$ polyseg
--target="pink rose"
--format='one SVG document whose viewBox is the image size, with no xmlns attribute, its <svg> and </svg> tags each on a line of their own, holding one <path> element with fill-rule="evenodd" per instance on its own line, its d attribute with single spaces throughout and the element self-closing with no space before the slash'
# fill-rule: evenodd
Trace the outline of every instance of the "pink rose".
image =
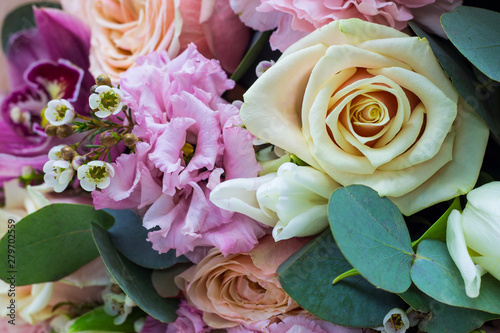
<svg viewBox="0 0 500 333">
<path fill-rule="evenodd" d="M 193 267 L 176 277 L 176 283 L 179 288 L 183 289 L 188 300 L 193 306 L 203 311 L 203 319 L 210 326 L 216 328 L 227 328 L 234 327 L 240 324 L 250 325 L 255 322 L 264 321 L 274 316 L 301 310 L 299 306 L 289 297 L 281 287 L 276 272 L 277 267 L 309 240 L 296 238 L 275 243 L 271 236 L 262 237 L 260 244 L 250 252 L 231 255 L 224 257 L 217 249 L 212 249 L 204 259 L 200 261 L 198 265 Z"/>
<path fill-rule="evenodd" d="M 121 73 L 133 66 L 137 58 L 158 50 L 166 50 L 172 59 L 185 49 L 190 42 L 195 42 L 200 52 L 208 58 L 216 58 L 220 60 L 224 69 L 230 73 L 235 70 L 248 45 L 250 34 L 250 30 L 244 26 L 229 6 L 229 0 L 184 0 L 180 1 L 168 0 L 163 1 L 149 0 L 144 1 L 130 0 L 63 0 L 62 5 L 65 10 L 79 17 L 83 17 L 90 27 L 92 32 L 91 49 L 91 66 L 90 71 L 96 76 L 103 73 L 109 73 L 116 82 Z"/>
</svg>

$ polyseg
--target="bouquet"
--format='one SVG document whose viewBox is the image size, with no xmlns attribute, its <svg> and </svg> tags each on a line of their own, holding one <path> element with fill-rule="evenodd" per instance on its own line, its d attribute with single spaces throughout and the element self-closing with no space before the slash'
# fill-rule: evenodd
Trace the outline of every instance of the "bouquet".
<svg viewBox="0 0 500 333">
<path fill-rule="evenodd" d="M 498 153 L 500 149 L 500 75 L 498 53 L 500 9 L 491 2 L 450 0 L 344 0 L 334 1 L 222 0 L 63 0 L 56 2 L 2 3 L 2 57 L 0 173 L 0 280 L 0 326 L 3 332 L 140 332 L 144 333 L 261 332 L 359 333 L 364 332 L 500 332 L 500 180 Z"/>
</svg>

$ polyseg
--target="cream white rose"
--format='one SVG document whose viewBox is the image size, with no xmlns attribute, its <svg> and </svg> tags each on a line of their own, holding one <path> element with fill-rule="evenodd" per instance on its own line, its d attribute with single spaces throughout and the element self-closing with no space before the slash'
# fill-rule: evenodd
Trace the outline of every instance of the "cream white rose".
<svg viewBox="0 0 500 333">
<path fill-rule="evenodd" d="M 244 214 L 260 222 L 273 227 L 273 236 L 276 241 L 297 237 L 313 236 L 328 227 L 328 221 L 327 212 L 329 199 L 334 190 L 340 186 L 327 175 L 311 167 L 301 166 L 289 162 L 281 165 L 277 172 L 254 178 L 231 179 L 223 182 L 215 187 L 211 192 L 210 199 L 214 204 L 223 209 Z"/>
<path fill-rule="evenodd" d="M 456 210 L 452 211 L 448 219 L 446 239 L 447 246 L 451 256 L 459 269 L 464 280 L 467 296 L 476 298 L 479 294 L 482 274 L 489 273 L 500 281 L 500 182 L 491 182 L 471 191 L 467 196 L 468 202 L 462 213 Z"/>
<path fill-rule="evenodd" d="M 288 48 L 278 61 L 261 76 L 244 95 L 244 103 L 241 108 L 241 117 L 247 129 L 259 138 L 274 144 L 294 154 L 343 185 L 362 184 L 373 188 L 382 196 L 388 196 L 406 216 L 436 203 L 468 192 L 476 182 L 488 137 L 488 128 L 469 106 L 459 97 L 435 58 L 426 40 L 409 36 L 391 28 L 355 19 L 335 21 L 317 30 Z"/>
</svg>

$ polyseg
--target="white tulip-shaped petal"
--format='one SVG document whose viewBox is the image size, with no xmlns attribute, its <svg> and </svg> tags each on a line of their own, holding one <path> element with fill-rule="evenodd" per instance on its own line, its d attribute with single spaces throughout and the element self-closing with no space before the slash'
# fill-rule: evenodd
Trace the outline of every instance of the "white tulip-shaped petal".
<svg viewBox="0 0 500 333">
<path fill-rule="evenodd" d="M 449 216 L 447 223 L 446 242 L 449 253 L 461 273 L 465 285 L 465 289 L 467 296 L 474 298 L 479 295 L 481 282 L 481 277 L 484 273 L 484 271 L 479 265 L 475 265 L 468 251 L 464 235 L 464 231 L 462 223 L 462 216 L 459 211 L 453 210 Z"/>
<path fill-rule="evenodd" d="M 410 326 L 410 322 L 405 312 L 399 308 L 395 308 L 390 310 L 383 320 L 383 327 L 386 333 L 404 333 Z"/>
<path fill-rule="evenodd" d="M 249 178 L 240 178 L 228 180 L 225 181 L 216 186 L 210 193 L 210 200 L 218 207 L 226 210 L 243 214 L 252 218 L 264 224 L 274 227 L 278 220 L 276 213 L 269 210 L 264 210 L 257 200 L 256 193 L 257 189 L 263 184 L 276 178 L 276 173 L 272 173 L 261 177 Z"/>
</svg>

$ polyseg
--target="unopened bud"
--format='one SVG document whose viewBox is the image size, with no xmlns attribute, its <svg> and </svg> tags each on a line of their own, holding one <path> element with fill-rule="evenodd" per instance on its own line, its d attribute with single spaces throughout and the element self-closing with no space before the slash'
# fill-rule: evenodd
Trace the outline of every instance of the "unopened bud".
<svg viewBox="0 0 500 333">
<path fill-rule="evenodd" d="M 49 124 L 45 127 L 45 131 L 48 136 L 55 136 L 57 133 L 58 127 L 54 125 L 50 124 Z"/>
<path fill-rule="evenodd" d="M 99 85 L 93 85 L 90 89 L 90 94 L 94 94 L 96 89 L 98 86 Z"/>
<path fill-rule="evenodd" d="M 138 137 L 135 135 L 131 133 L 128 133 L 123 136 L 123 142 L 127 147 L 131 147 L 137 143 L 138 141 Z"/>
<path fill-rule="evenodd" d="M 66 146 L 62 148 L 61 149 L 60 153 L 63 160 L 64 159 L 66 161 L 72 161 L 76 154 L 76 153 L 73 148 L 70 147 L 70 146 Z"/>
<path fill-rule="evenodd" d="M 74 170 L 78 170 L 78 168 L 84 164 L 85 164 L 86 160 L 87 159 L 83 156 L 75 155 L 71 163 Z"/>
<path fill-rule="evenodd" d="M 105 74 L 102 74 L 98 76 L 95 81 L 98 86 L 102 85 L 106 85 L 112 87 L 111 79 L 110 79 L 109 75 Z"/>
<path fill-rule="evenodd" d="M 60 138 L 65 138 L 73 134 L 74 131 L 72 126 L 70 125 L 62 125 L 57 128 L 57 136 Z"/>
<path fill-rule="evenodd" d="M 106 147 L 110 147 L 114 145 L 118 142 L 118 140 L 115 136 L 117 135 L 111 132 L 104 132 L 100 134 L 99 139 L 100 143 L 104 146 Z"/>
<path fill-rule="evenodd" d="M 110 290 L 112 293 L 119 294 L 123 292 L 120 286 L 116 284 L 112 284 L 110 288 Z"/>
</svg>

